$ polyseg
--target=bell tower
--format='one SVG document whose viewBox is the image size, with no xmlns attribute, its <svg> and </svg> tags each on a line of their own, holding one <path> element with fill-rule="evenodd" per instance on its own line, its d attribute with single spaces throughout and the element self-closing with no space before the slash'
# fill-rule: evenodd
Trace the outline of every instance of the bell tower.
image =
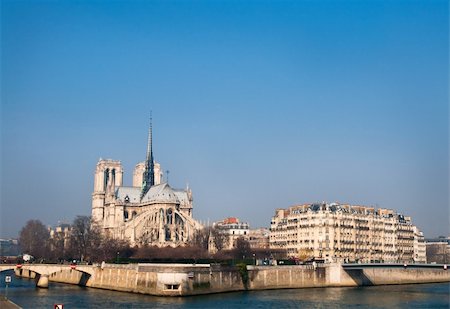
<svg viewBox="0 0 450 309">
<path fill-rule="evenodd" d="M 114 197 L 115 188 L 123 185 L 123 169 L 120 161 L 108 159 L 100 159 L 97 164 L 94 176 L 94 191 L 92 195 L 92 217 L 93 221 L 101 225 L 104 217 L 104 210 L 105 202 Z"/>
<path fill-rule="evenodd" d="M 144 161 L 137 164 L 136 165 L 134 169 L 133 176 L 133 187 L 137 187 L 142 188 L 142 186 L 145 168 L 145 161 Z M 154 162 L 154 184 L 157 185 L 161 184 L 162 173 L 160 164 L 156 162 Z"/>
</svg>

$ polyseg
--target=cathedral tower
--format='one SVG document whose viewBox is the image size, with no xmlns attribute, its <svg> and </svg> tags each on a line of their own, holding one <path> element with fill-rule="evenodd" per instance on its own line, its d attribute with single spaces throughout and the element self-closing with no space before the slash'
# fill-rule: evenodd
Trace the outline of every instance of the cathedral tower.
<svg viewBox="0 0 450 309">
<path fill-rule="evenodd" d="M 146 162 L 144 161 L 137 164 L 136 165 L 133 172 L 133 187 L 137 187 L 142 188 L 142 187 L 144 176 Z M 160 163 L 154 162 L 154 184 L 156 185 L 161 184 L 162 174 Z"/>
<path fill-rule="evenodd" d="M 94 177 L 94 191 L 92 197 L 92 218 L 94 221 L 99 223 L 102 222 L 104 215 L 104 209 L 105 201 L 109 199 L 114 197 L 115 188 L 122 186 L 123 182 L 123 169 L 120 161 L 108 159 L 100 159 L 97 164 Z"/>
</svg>

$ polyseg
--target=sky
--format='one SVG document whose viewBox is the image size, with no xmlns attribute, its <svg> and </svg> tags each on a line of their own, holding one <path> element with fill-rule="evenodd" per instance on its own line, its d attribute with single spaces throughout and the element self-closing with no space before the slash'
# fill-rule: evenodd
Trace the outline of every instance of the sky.
<svg viewBox="0 0 450 309">
<path fill-rule="evenodd" d="M 1 188 L 0 237 L 16 237 L 28 219 L 38 219 L 47 225 L 73 221 L 77 215 L 90 215 L 94 170 L 99 157 L 120 160 L 124 167 L 124 185 L 131 185 L 134 165 L 145 159 L 150 112 L 153 116 L 154 157 L 169 172 L 169 184 L 176 188 L 191 187 L 194 195 L 194 218 L 206 223 L 233 216 L 255 227 L 269 227 L 276 208 L 321 201 L 346 203 L 389 208 L 409 216 L 428 238 L 449 233 L 449 1 L 63 1 L 5 1 L 1 3 Z"/>
</svg>

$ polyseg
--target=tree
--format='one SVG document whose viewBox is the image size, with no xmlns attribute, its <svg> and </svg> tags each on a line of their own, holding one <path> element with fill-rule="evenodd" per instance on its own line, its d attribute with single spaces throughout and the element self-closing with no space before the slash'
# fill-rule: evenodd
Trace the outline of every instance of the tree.
<svg viewBox="0 0 450 309">
<path fill-rule="evenodd" d="M 297 255 L 299 260 L 301 261 L 305 261 L 313 257 L 314 257 L 314 255 L 313 250 L 306 248 L 304 249 L 299 249 L 298 251 L 298 255 Z"/>
<path fill-rule="evenodd" d="M 157 260 L 171 260 L 192 259 L 194 260 L 203 258 L 207 258 L 210 256 L 206 250 L 202 250 L 196 246 L 163 247 L 151 246 L 146 246 L 144 247 L 136 248 L 132 258 L 136 259 Z"/>
<path fill-rule="evenodd" d="M 51 261 L 58 262 L 65 259 L 66 257 L 66 242 L 65 233 L 61 231 L 62 232 L 55 232 L 49 240 L 49 252 L 51 257 Z"/>
<path fill-rule="evenodd" d="M 111 238 L 110 236 L 103 236 L 98 247 L 93 248 L 91 252 L 91 260 L 104 261 L 112 261 L 118 258 L 127 258 L 131 256 L 134 252 L 130 245 L 128 241 Z"/>
<path fill-rule="evenodd" d="M 225 231 L 222 230 L 216 227 L 213 227 L 211 230 L 211 235 L 213 243 L 214 246 L 217 251 L 221 251 L 222 250 L 228 246 L 228 240 L 229 242 L 228 236 Z"/>
<path fill-rule="evenodd" d="M 81 261 L 88 260 L 92 260 L 96 258 L 94 250 L 95 251 L 100 247 L 101 243 L 101 237 L 99 229 L 95 225 L 91 224 L 91 218 L 87 216 L 77 216 L 73 222 L 69 240 L 70 246 L 70 252 L 73 258 L 79 259 Z"/>
<path fill-rule="evenodd" d="M 241 258 L 247 258 L 251 256 L 251 250 L 249 242 L 242 237 L 240 237 L 236 240 L 235 245 L 235 250 L 234 248 L 235 253 L 235 257 L 240 259 Z"/>
<path fill-rule="evenodd" d="M 43 259 L 48 258 L 48 249 L 49 233 L 48 229 L 44 226 L 42 222 L 38 220 L 29 220 L 24 227 L 20 231 L 19 241 L 23 252 L 31 255 L 37 259 Z"/>
<path fill-rule="evenodd" d="M 211 232 L 211 227 L 204 227 L 204 228 L 196 230 L 194 234 L 193 238 L 191 242 L 191 245 L 198 247 L 205 250 L 208 250 L 209 240 Z"/>
<path fill-rule="evenodd" d="M 427 244 L 426 249 L 426 254 L 427 262 L 430 263 L 432 262 L 437 263 L 448 263 L 450 260 L 450 255 L 448 251 L 447 250 L 447 246 L 448 246 L 446 242 L 441 242 L 443 243 L 437 243 Z"/>
</svg>

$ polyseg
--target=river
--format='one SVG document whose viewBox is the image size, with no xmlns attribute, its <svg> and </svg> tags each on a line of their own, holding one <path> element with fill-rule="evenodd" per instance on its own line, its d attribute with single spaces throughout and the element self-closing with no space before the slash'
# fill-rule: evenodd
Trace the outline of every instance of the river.
<svg viewBox="0 0 450 309">
<path fill-rule="evenodd" d="M 12 282 L 8 288 L 8 298 L 23 308 L 53 308 L 55 304 L 64 304 L 64 309 L 75 308 L 229 308 L 367 308 L 449 308 L 449 300 L 450 284 L 424 284 L 346 288 L 320 288 L 298 289 L 272 290 L 245 292 L 238 292 L 179 298 L 169 298 L 103 290 L 56 283 L 50 283 L 49 289 L 36 289 L 34 280 L 16 278 L 11 272 L 3 272 L 0 276 L 0 294 L 5 295 L 5 275 L 12 275 Z"/>
</svg>

